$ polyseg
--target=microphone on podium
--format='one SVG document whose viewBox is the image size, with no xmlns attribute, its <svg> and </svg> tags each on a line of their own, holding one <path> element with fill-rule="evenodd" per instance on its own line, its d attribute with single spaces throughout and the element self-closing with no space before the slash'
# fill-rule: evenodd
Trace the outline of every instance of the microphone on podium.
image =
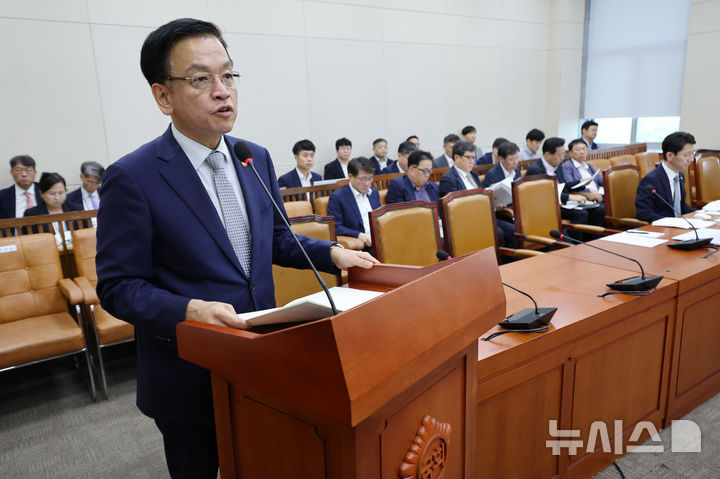
<svg viewBox="0 0 720 479">
<path fill-rule="evenodd" d="M 667 246 L 674 249 L 688 250 L 692 250 L 709 247 L 712 240 L 712 238 L 706 238 L 700 239 L 696 227 L 688 219 L 681 215 L 680 215 L 690 226 L 694 231 L 696 238 L 682 241 L 677 241 L 673 244 L 668 243 Z M 652 185 L 648 185 L 647 190 L 662 202 L 674 211 L 674 207 L 661 196 Z"/>
<path fill-rule="evenodd" d="M 554 238 L 572 242 L 578 244 L 583 244 L 607 253 L 615 255 L 634 262 L 639 266 L 641 272 L 641 276 L 628 278 L 607 284 L 609 288 L 619 291 L 644 291 L 654 288 L 663 278 L 663 276 L 649 275 L 646 276 L 643 268 L 639 261 L 615 252 L 581 241 L 575 239 L 565 235 L 559 231 L 552 229 L 549 233 Z"/>
<path fill-rule="evenodd" d="M 325 283 L 297 237 L 291 228 L 284 214 L 277 204 L 273 197 L 254 166 L 252 156 L 252 152 L 248 144 L 242 141 L 238 141 L 234 146 L 233 150 L 236 155 L 242 162 L 243 167 L 250 166 L 271 202 L 298 246 L 303 254 L 308 264 L 314 273 L 317 280 L 327 296 L 334 316 L 338 314 L 334 301 Z"/>
</svg>

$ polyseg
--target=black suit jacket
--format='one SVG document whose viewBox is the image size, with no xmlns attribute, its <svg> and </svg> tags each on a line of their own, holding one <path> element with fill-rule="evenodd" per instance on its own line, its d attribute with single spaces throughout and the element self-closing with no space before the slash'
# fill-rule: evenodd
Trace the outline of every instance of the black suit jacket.
<svg viewBox="0 0 720 479">
<path fill-rule="evenodd" d="M 500 163 L 499 163 L 486 173 L 483 184 L 484 188 L 492 185 L 505 179 L 505 176 Z M 514 176 L 513 181 L 519 179 L 521 175 L 519 168 L 515 168 Z"/>
<path fill-rule="evenodd" d="M 341 179 L 346 178 L 343 171 L 340 163 L 337 158 L 324 166 L 323 180 L 336 179 Z"/>
<path fill-rule="evenodd" d="M 415 186 L 407 175 L 403 175 L 392 180 L 389 185 L 386 198 L 387 204 L 394 203 L 412 201 L 416 201 L 415 193 L 416 189 Z M 428 194 L 430 201 L 437 202 L 439 198 L 439 189 L 437 184 L 429 180 L 426 184 L 425 188 Z"/>
<path fill-rule="evenodd" d="M 379 161 L 376 156 L 372 155 L 370 159 L 373 163 L 375 167 L 375 173 L 376 175 L 380 174 L 384 174 L 388 173 L 388 169 L 395 163 L 395 160 L 391 160 L 391 159 L 386 157 L 386 166 L 385 168 L 381 168 Z"/>
<path fill-rule="evenodd" d="M 650 191 L 653 189 L 672 206 L 673 202 L 668 177 L 664 169 L 660 164 L 653 170 L 640 180 L 637 190 L 635 203 L 636 207 L 636 217 L 641 220 L 651 222 L 664 217 L 675 217 L 672 207 L 666 205 Z M 680 171 L 681 209 L 681 214 L 689 213 L 696 210 L 686 203 L 686 195 L 684 174 Z"/>
<path fill-rule="evenodd" d="M 458 173 L 455 168 L 450 168 L 441 178 L 439 185 L 439 196 L 441 197 L 445 196 L 449 192 L 465 190 L 466 188 L 465 183 Z M 478 187 L 481 187 L 481 182 L 477 174 L 471 171 L 470 173 L 472 177 L 478 185 Z"/>
<path fill-rule="evenodd" d="M 291 188 L 296 187 L 301 187 L 302 185 L 296 169 L 294 167 L 291 171 L 283 175 L 278 178 L 278 183 L 279 187 Z M 311 186 L 317 181 L 321 180 L 323 178 L 318 174 L 311 171 Z"/>
<path fill-rule="evenodd" d="M 16 207 L 15 190 L 15 185 L 10 186 L 10 187 L 0 190 L 0 219 L 7 218 L 15 218 L 16 214 L 15 207 Z M 40 195 L 39 185 L 36 181 L 34 190 L 35 194 L 36 206 L 45 204 Z"/>
<path fill-rule="evenodd" d="M 446 158 L 445 154 L 443 154 L 433 160 L 433 168 L 441 168 L 450 167 L 454 166 L 454 162 L 450 161 Z"/>
<path fill-rule="evenodd" d="M 45 215 L 50 214 L 46 204 L 43 203 L 28 209 L 24 213 L 25 217 Z M 62 212 L 82 211 L 83 209 L 82 205 L 66 201 L 62 206 Z M 38 229 L 38 225 L 34 225 L 29 227 L 33 234 L 38 233 L 40 229 L 46 233 L 52 233 L 49 227 L 47 224 L 41 225 Z M 89 226 L 87 221 L 83 221 L 84 227 L 88 227 Z M 25 233 L 28 233 L 24 226 Z M 74 227 L 77 228 L 77 223 Z"/>
</svg>

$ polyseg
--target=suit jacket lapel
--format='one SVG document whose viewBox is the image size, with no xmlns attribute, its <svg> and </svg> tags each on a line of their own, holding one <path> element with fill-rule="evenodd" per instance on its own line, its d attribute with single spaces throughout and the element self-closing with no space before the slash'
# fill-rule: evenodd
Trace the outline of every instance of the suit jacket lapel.
<svg viewBox="0 0 720 479">
<path fill-rule="evenodd" d="M 233 249 L 226 231 L 211 200 L 191 163 L 173 137 L 169 128 L 158 143 L 157 152 L 158 158 L 162 163 L 159 168 L 160 174 L 192 212 L 198 221 L 215 241 L 235 267 L 244 275 L 242 268 Z"/>
</svg>

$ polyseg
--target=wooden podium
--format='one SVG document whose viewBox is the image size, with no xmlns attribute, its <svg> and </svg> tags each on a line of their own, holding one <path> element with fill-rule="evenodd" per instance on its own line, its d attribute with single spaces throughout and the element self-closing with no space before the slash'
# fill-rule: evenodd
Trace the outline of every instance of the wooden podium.
<svg viewBox="0 0 720 479">
<path fill-rule="evenodd" d="M 370 270 L 350 270 L 350 286 L 389 292 L 356 308 L 325 319 L 264 333 L 245 331 L 190 321 L 179 324 L 177 330 L 180 357 L 211 370 L 221 478 L 411 478 L 446 479 L 474 476 L 478 338 L 505 316 L 505 299 L 494 251 L 490 249 L 427 267 L 380 265 Z"/>
</svg>

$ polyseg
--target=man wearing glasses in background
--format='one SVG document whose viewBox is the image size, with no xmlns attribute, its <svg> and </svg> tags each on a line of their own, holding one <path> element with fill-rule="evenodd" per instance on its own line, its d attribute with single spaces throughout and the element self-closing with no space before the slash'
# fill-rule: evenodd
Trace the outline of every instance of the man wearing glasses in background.
<svg viewBox="0 0 720 479">
<path fill-rule="evenodd" d="M 420 200 L 418 201 L 437 202 L 439 198 L 439 189 L 437 184 L 428 180 L 432 171 L 433 161 L 432 155 L 428 152 L 419 150 L 413 152 L 409 155 L 407 163 L 408 167 L 407 174 L 393 179 L 390 183 L 387 194 L 387 203 L 394 203 Z"/>
<path fill-rule="evenodd" d="M 232 149 L 239 139 L 224 135 L 232 130 L 237 113 L 236 73 L 219 29 L 213 23 L 185 18 L 163 25 L 149 35 L 142 46 L 140 65 L 159 109 L 173 121 L 164 134 L 110 165 L 104 175 L 98 219 L 96 267 L 98 275 L 97 291 L 103 307 L 114 316 L 135 325 L 137 352 L 137 405 L 143 413 L 154 419 L 163 437 L 168 470 L 173 478 L 217 478 L 218 460 L 209 371 L 178 358 L 176 325 L 186 319 L 235 328 L 239 323 L 237 313 L 275 307 L 271 264 L 306 269 L 306 262 L 251 169 L 244 168 Z M 371 267 L 374 260 L 369 254 L 345 250 L 330 242 L 299 237 L 318 269 L 332 273 L 349 266 Z M 283 205 L 270 156 L 264 147 L 248 142 L 256 169 L 278 204 Z"/>
<path fill-rule="evenodd" d="M 39 205 L 43 203 L 37 183 L 34 181 L 36 174 L 36 164 L 34 159 L 28 155 L 20 155 L 13 157 L 10 161 L 10 172 L 15 184 L 7 188 L 0 190 L 0 219 L 9 218 L 19 218 L 24 216 L 25 210 Z"/>
</svg>

